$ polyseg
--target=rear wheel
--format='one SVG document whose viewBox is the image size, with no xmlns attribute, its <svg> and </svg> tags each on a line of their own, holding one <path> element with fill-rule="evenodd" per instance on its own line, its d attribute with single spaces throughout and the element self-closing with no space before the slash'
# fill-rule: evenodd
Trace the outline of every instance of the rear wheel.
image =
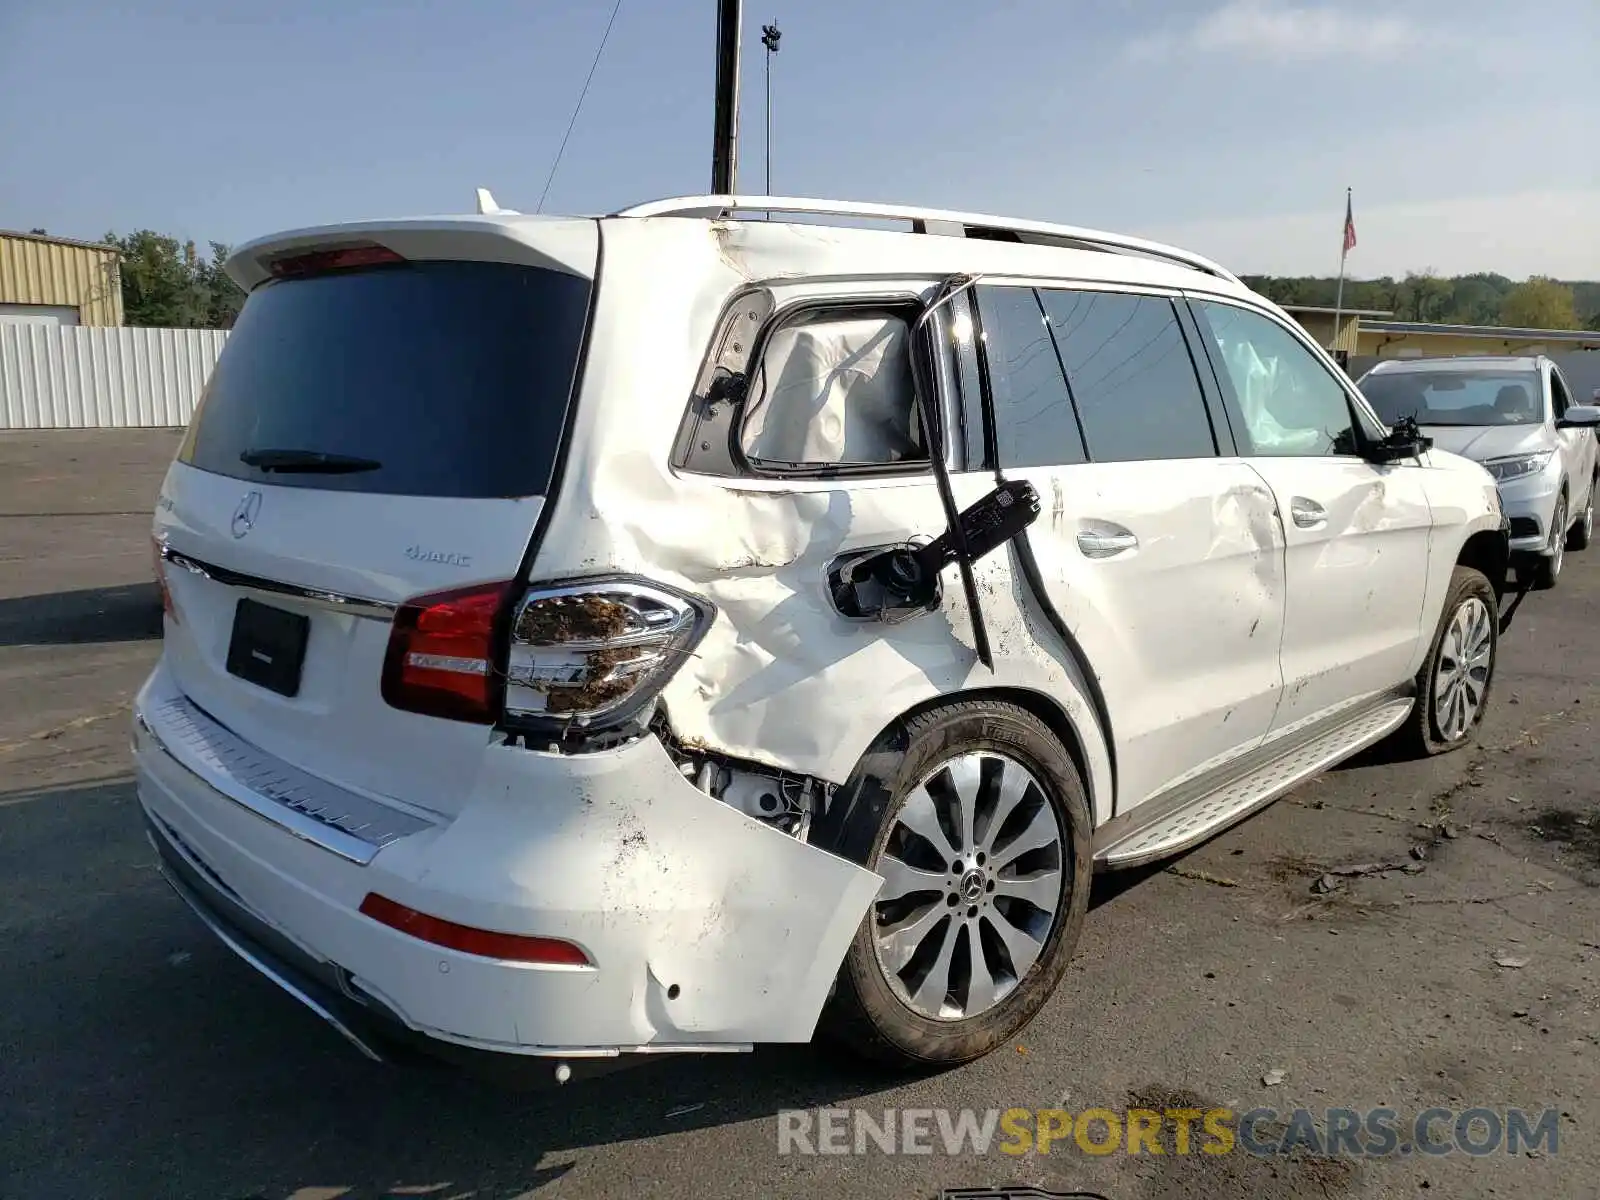
<svg viewBox="0 0 1600 1200">
<path fill-rule="evenodd" d="M 1473 743 L 1487 706 L 1498 652 L 1498 608 L 1495 593 L 1488 579 L 1475 569 L 1457 565 L 1430 651 L 1416 679 L 1417 702 L 1406 724 L 1394 735 L 1404 748 L 1418 755 L 1432 755 L 1457 750 Z"/>
<path fill-rule="evenodd" d="M 1014 1036 L 1034 1017 L 1055 989 L 1077 941 L 1087 907 L 1091 869 L 1089 808 L 1079 773 L 1059 741 L 1031 714 L 1004 703 L 960 702 L 909 719 L 887 736 L 836 800 L 835 850 L 881 874 L 886 882 L 848 949 L 824 1030 L 864 1055 L 899 1066 L 953 1065 L 980 1057 Z"/>
<path fill-rule="evenodd" d="M 1587 549 L 1592 539 L 1594 523 L 1595 492 L 1600 486 L 1600 474 L 1591 483 L 1584 511 L 1569 531 L 1566 541 L 1566 549 L 1570 551 L 1581 551 Z"/>
<path fill-rule="evenodd" d="M 1548 590 L 1555 587 L 1562 571 L 1567 543 L 1566 531 L 1568 510 L 1566 498 L 1564 494 L 1557 499 L 1551 525 L 1547 549 L 1535 561 L 1533 567 L 1533 587 L 1537 590 Z"/>
</svg>

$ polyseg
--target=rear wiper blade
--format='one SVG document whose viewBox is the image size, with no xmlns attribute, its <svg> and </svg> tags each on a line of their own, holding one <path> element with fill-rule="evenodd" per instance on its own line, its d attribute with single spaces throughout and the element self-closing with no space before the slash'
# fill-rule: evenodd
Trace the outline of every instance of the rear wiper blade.
<svg viewBox="0 0 1600 1200">
<path fill-rule="evenodd" d="M 368 458 L 316 451 L 272 448 L 260 448 L 243 451 L 239 456 L 241 462 L 267 472 L 304 473 L 352 473 L 376 470 L 382 467 L 381 462 Z"/>
</svg>

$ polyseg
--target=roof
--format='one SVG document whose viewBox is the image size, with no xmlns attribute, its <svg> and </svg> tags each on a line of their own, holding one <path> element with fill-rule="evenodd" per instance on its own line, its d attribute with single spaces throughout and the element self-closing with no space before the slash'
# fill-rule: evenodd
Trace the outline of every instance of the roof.
<svg viewBox="0 0 1600 1200">
<path fill-rule="evenodd" d="M 1392 310 L 1366 310 L 1340 307 L 1292 304 L 1282 304 L 1278 306 L 1290 314 L 1333 315 L 1342 315 L 1346 317 L 1385 317 L 1392 316 Z"/>
<path fill-rule="evenodd" d="M 117 247 L 105 244 L 49 235 L 44 235 L 27 232 L 0 229 L 0 238 L 13 239 L 52 244 L 116 253 L 120 253 Z"/>
<path fill-rule="evenodd" d="M 720 198 L 665 201 L 666 212 L 601 218 L 523 215 L 496 206 L 493 212 L 348 222 L 277 232 L 236 247 L 224 267 L 231 278 L 247 291 L 269 277 L 269 261 L 284 253 L 355 240 L 378 242 L 408 257 L 474 257 L 467 243 L 499 244 L 492 258 L 511 251 L 517 257 L 505 259 L 546 267 L 553 263 L 586 277 L 595 270 L 594 240 L 603 221 L 608 226 L 613 267 L 649 255 L 651 246 L 681 245 L 683 253 L 721 255 L 726 265 L 750 279 L 774 279 L 805 275 L 886 275 L 901 279 L 973 274 L 1031 279 L 1043 277 L 1131 284 L 1214 294 L 1257 305 L 1267 303 L 1220 267 L 1216 276 L 1188 264 L 1189 252 L 1151 244 L 1119 235 L 1079 229 L 1064 237 L 1055 225 L 1035 242 L 1018 221 L 1018 240 L 946 233 L 929 217 L 926 232 L 866 227 L 837 219 L 818 224 L 756 219 L 720 219 Z M 831 210 L 845 203 L 772 198 L 775 214 L 802 204 Z M 686 205 L 712 213 L 684 220 L 678 216 Z M 884 207 L 870 206 L 882 219 L 912 223 L 918 219 L 884 215 Z M 1124 253 L 1103 253 L 1102 246 L 1128 250 Z M 717 235 L 707 240 L 705 226 Z"/>
<path fill-rule="evenodd" d="M 1538 356 L 1492 355 L 1463 355 L 1432 358 L 1385 359 L 1375 364 L 1370 370 L 1388 373 L 1426 371 L 1434 373 L 1457 371 L 1463 372 L 1490 367 L 1506 370 L 1534 371 L 1541 360 Z"/>
<path fill-rule="evenodd" d="M 1481 337 L 1502 340 L 1545 342 L 1591 342 L 1600 347 L 1600 331 L 1534 329 L 1513 327 L 1437 324 L 1433 323 L 1377 320 L 1363 322 L 1363 329 L 1367 331 L 1423 336 Z"/>
</svg>

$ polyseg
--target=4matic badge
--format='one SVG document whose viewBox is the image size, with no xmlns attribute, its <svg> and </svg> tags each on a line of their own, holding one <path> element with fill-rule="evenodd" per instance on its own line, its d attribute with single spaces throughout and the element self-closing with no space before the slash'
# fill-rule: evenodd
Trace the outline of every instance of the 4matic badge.
<svg viewBox="0 0 1600 1200">
<path fill-rule="evenodd" d="M 471 566 L 471 556 L 464 553 L 435 550 L 414 544 L 406 549 L 405 556 L 410 560 L 465 568 Z"/>
</svg>

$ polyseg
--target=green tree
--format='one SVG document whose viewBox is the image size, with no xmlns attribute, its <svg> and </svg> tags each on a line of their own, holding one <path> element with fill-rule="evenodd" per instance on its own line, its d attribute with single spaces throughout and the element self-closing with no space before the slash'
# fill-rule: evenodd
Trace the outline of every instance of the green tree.
<svg viewBox="0 0 1600 1200">
<path fill-rule="evenodd" d="M 1420 273 L 1408 274 L 1397 288 L 1394 309 L 1400 319 L 1421 322 L 1442 322 L 1451 304 L 1453 293 L 1453 283 L 1441 278 L 1430 268 Z"/>
<path fill-rule="evenodd" d="M 1506 277 L 1490 273 L 1477 273 L 1458 277 L 1452 280 L 1452 297 L 1446 318 L 1447 323 L 1474 325 L 1493 325 L 1498 321 L 1500 306 L 1506 293 L 1511 289 L 1512 283 Z"/>
<path fill-rule="evenodd" d="M 192 241 L 180 243 L 177 239 L 145 229 L 123 236 L 110 232 L 103 241 L 120 249 L 122 256 L 120 272 L 125 319 L 128 325 L 182 328 L 229 328 L 244 300 L 243 294 L 219 268 L 229 250 L 224 244 L 210 242 L 211 258 L 202 257 Z"/>
<path fill-rule="evenodd" d="M 1511 289 L 1502 301 L 1500 312 L 1500 323 L 1512 327 L 1547 329 L 1579 329 L 1581 325 L 1576 312 L 1573 289 L 1553 279 L 1542 277 L 1532 277 L 1526 282 Z"/>
</svg>

